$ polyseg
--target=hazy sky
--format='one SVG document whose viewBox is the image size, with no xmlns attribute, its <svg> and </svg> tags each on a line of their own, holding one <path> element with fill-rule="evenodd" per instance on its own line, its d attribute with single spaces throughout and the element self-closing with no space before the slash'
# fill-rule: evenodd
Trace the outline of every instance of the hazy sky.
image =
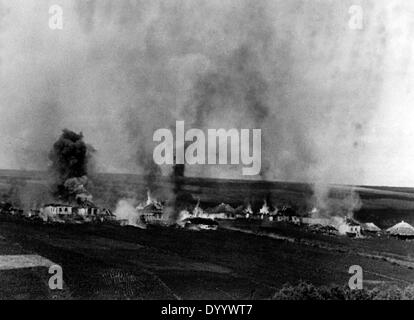
<svg viewBox="0 0 414 320">
<path fill-rule="evenodd" d="M 98 150 L 97 159 L 100 170 L 112 172 L 143 172 L 143 159 L 152 153 L 152 133 L 159 127 L 170 127 L 177 120 L 207 128 L 262 128 L 264 149 L 262 162 L 266 170 L 262 178 L 268 179 L 363 184 L 414 186 L 414 84 L 413 50 L 414 36 L 414 3 L 401 0 L 366 1 L 328 0 L 282 0 L 257 1 L 239 0 L 178 1 L 37 0 L 2 0 L 0 4 L 0 168 L 43 169 L 47 166 L 47 152 L 64 127 L 83 132 L 86 140 Z M 209 167 L 205 168 L 187 168 L 187 174 L 220 177 L 240 177 L 238 168 Z M 49 7 L 56 4 L 63 8 L 63 30 L 49 29 Z M 353 4 L 362 8 L 362 29 L 350 27 Z"/>
</svg>

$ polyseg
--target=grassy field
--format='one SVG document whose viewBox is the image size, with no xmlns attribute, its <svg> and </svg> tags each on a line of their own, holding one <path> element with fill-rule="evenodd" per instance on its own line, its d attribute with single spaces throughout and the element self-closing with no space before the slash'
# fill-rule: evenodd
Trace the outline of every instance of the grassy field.
<svg viewBox="0 0 414 320">
<path fill-rule="evenodd" d="M 385 246 L 390 254 L 398 254 L 400 260 L 408 261 L 413 249 L 413 242 L 399 242 L 405 247 L 397 252 L 390 252 L 399 246 L 391 241 L 386 243 L 354 241 L 346 238 L 318 237 L 310 233 L 306 238 L 304 233 L 296 234 L 295 238 L 309 240 L 308 243 L 279 240 L 257 235 L 223 229 L 213 232 L 197 232 L 168 228 L 151 228 L 146 230 L 108 225 L 45 225 L 8 219 L 0 221 L 0 235 L 17 243 L 26 250 L 36 252 L 62 266 L 65 280 L 72 298 L 87 299 L 107 298 L 124 299 L 261 299 L 271 298 L 285 283 L 296 284 L 303 280 L 316 285 L 346 285 L 350 276 L 347 271 L 351 265 L 360 265 L 364 271 L 364 285 L 370 287 L 385 284 L 403 286 L 410 284 L 414 278 L 414 268 L 383 259 L 371 257 L 360 253 L 375 254 Z M 286 235 L 293 236 L 293 230 L 285 229 Z M 4 276 L 0 271 L 0 280 Z M 317 240 L 319 245 L 312 242 Z"/>
</svg>

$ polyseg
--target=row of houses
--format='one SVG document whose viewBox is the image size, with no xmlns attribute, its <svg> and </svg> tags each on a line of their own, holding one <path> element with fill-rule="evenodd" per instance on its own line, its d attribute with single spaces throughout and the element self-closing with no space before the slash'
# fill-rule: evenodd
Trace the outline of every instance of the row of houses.
<svg viewBox="0 0 414 320">
<path fill-rule="evenodd" d="M 339 222 L 332 218 L 323 218 L 301 217 L 291 214 L 292 212 L 288 210 L 280 210 L 271 214 L 266 211 L 266 208 L 257 214 L 252 214 L 248 207 L 242 210 L 239 208 L 234 209 L 229 205 L 223 203 L 209 210 L 204 211 L 198 203 L 193 210 L 192 214 L 186 217 L 187 220 L 192 218 L 213 219 L 233 219 L 238 217 L 242 217 L 254 219 L 267 219 L 271 222 L 289 222 L 295 224 L 301 224 L 305 225 L 320 226 L 324 228 L 335 227 L 340 234 L 344 234 L 355 237 L 359 237 L 363 234 L 379 234 L 383 231 L 372 222 L 362 223 L 350 218 L 341 219 Z M 68 217 L 76 215 L 88 220 L 98 220 L 115 219 L 114 215 L 107 209 L 102 209 L 93 205 L 85 206 L 73 206 L 61 204 L 46 204 L 38 213 L 41 218 L 45 221 L 52 220 L 57 217 Z M 137 209 L 141 210 L 143 222 L 150 223 L 153 221 L 163 221 L 163 208 L 162 204 L 155 201 L 152 201 Z M 404 239 L 409 239 L 414 238 L 414 227 L 403 221 L 386 230 L 388 235 Z M 291 215 L 284 215 L 287 211 Z"/>
<path fill-rule="evenodd" d="M 208 208 L 204 210 L 200 207 L 200 203 L 198 202 L 193 211 L 192 214 L 197 217 L 202 216 L 214 219 L 233 219 L 242 218 L 246 219 L 259 220 L 282 221 L 299 222 L 298 217 L 295 210 L 289 206 L 284 206 L 270 210 L 270 208 L 265 201 L 262 207 L 256 212 L 254 212 L 250 204 L 246 206 L 241 205 L 235 208 L 228 204 L 222 203 L 216 206 L 217 207 Z"/>
<path fill-rule="evenodd" d="M 215 207 L 203 210 L 200 206 L 200 200 L 192 211 L 184 210 L 179 214 L 177 224 L 183 226 L 188 224 L 194 227 L 195 224 L 199 224 L 203 221 L 209 229 L 213 225 L 212 220 L 245 218 L 243 219 L 262 220 L 271 222 L 286 222 L 298 225 L 304 225 L 316 230 L 332 234 L 341 234 L 353 237 L 362 237 L 362 235 L 379 235 L 383 231 L 372 222 L 365 223 L 361 223 L 351 218 L 334 217 L 324 218 L 304 217 L 298 216 L 295 210 L 289 206 L 284 206 L 270 210 L 265 200 L 261 209 L 255 213 L 250 205 L 234 208 L 228 204 L 222 203 Z M 141 222 L 149 224 L 157 223 L 158 224 L 171 222 L 164 216 L 164 206 L 159 202 L 154 199 L 148 193 L 148 198 L 136 208 L 140 214 Z M 388 234 L 400 237 L 414 237 L 414 227 L 404 222 L 402 222 L 387 230 Z M 207 225 L 206 221 L 210 222 Z"/>
<path fill-rule="evenodd" d="M 400 239 L 414 239 L 414 227 L 408 223 L 404 221 L 402 221 L 387 229 L 383 230 L 376 225 L 372 222 L 365 223 L 361 223 L 355 220 L 350 218 L 346 218 L 339 222 L 335 222 L 335 219 L 311 218 L 301 218 L 301 223 L 309 225 L 318 225 L 324 227 L 334 226 L 340 234 L 346 234 L 350 236 L 354 236 L 359 237 L 362 235 L 379 235 L 383 234 Z"/>
<path fill-rule="evenodd" d="M 82 205 L 73 205 L 58 203 L 52 203 L 46 204 L 40 208 L 33 209 L 25 211 L 21 209 L 17 209 L 7 203 L 0 203 L 0 212 L 6 214 L 25 217 L 31 219 L 38 219 L 45 222 L 54 221 L 60 222 L 69 221 L 96 221 L 115 220 L 115 217 L 109 209 L 104 208 L 100 208 L 90 203 L 86 203 Z"/>
<path fill-rule="evenodd" d="M 110 210 L 106 208 L 102 208 L 98 207 L 91 203 L 86 203 L 82 205 L 73 206 L 68 204 L 51 203 L 45 205 L 39 210 L 38 214 L 40 218 L 44 221 L 52 221 L 58 219 L 62 219 L 66 220 L 74 218 L 80 218 L 85 221 L 96 221 L 115 220 L 115 216 Z"/>
<path fill-rule="evenodd" d="M 315 218 L 311 217 L 301 217 L 300 220 L 302 224 L 309 226 L 320 226 L 324 230 L 328 230 L 330 234 L 333 229 L 328 228 L 334 228 L 338 234 L 347 235 L 353 237 L 362 237 L 362 235 L 379 235 L 382 230 L 372 222 L 366 223 L 361 223 L 352 218 L 346 217 Z"/>
</svg>

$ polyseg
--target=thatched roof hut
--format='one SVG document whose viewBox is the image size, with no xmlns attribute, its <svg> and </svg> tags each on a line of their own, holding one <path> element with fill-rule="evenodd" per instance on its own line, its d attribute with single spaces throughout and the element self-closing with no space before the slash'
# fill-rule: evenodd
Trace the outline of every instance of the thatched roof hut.
<svg viewBox="0 0 414 320">
<path fill-rule="evenodd" d="M 221 213 L 230 214 L 234 214 L 235 210 L 231 205 L 223 203 L 221 203 L 215 207 L 206 209 L 205 211 L 208 213 Z"/>
<path fill-rule="evenodd" d="M 395 236 L 403 238 L 414 238 L 414 227 L 407 223 L 403 221 L 399 223 L 398 223 L 392 227 L 386 230 L 388 234 Z"/>
<path fill-rule="evenodd" d="M 373 223 L 372 222 L 368 222 L 361 225 L 363 231 L 376 233 L 381 232 L 381 229 Z"/>
</svg>

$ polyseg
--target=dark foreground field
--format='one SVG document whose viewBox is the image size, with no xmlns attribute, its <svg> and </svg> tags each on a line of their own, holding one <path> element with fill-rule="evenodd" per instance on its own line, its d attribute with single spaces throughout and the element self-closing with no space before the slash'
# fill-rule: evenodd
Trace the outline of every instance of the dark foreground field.
<svg viewBox="0 0 414 320">
<path fill-rule="evenodd" d="M 394 242 L 398 240 L 355 240 L 309 235 L 307 239 L 302 231 L 285 229 L 290 240 L 278 240 L 263 236 L 228 230 L 198 232 L 179 229 L 166 229 L 158 228 L 143 230 L 134 228 L 108 225 L 45 225 L 2 218 L 0 222 L 0 236 L 7 241 L 25 252 L 36 253 L 62 266 L 65 284 L 64 298 L 89 299 L 107 298 L 128 299 L 268 299 L 286 283 L 296 284 L 302 280 L 318 285 L 346 285 L 350 276 L 347 271 L 351 265 L 360 265 L 364 271 L 364 285 L 368 287 L 394 284 L 405 287 L 414 280 L 414 270 L 411 264 L 414 256 L 414 244 L 410 242 Z M 47 268 L 31 271 L 31 276 L 23 273 L 28 270 L 0 271 L 0 298 L 21 298 L 24 290 L 30 290 L 29 298 L 49 299 L 52 295 L 45 290 L 48 276 Z M 396 247 L 400 248 L 398 252 L 386 252 Z M 374 256 L 381 250 L 385 256 Z M 10 247 L 2 246 L 2 251 Z"/>
</svg>

